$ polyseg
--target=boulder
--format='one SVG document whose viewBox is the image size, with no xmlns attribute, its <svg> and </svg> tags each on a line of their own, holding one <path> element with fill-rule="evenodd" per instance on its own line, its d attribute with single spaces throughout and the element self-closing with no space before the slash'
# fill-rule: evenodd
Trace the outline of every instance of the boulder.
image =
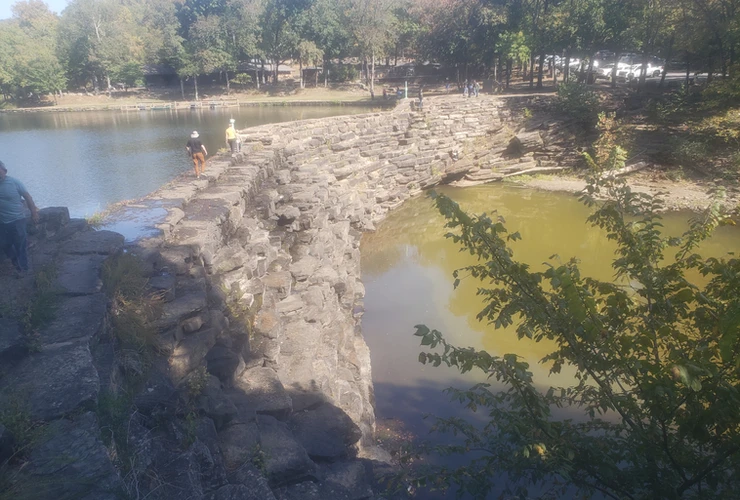
<svg viewBox="0 0 740 500">
<path fill-rule="evenodd" d="M 179 342 L 168 359 L 171 377 L 176 383 L 180 381 L 192 371 L 201 365 L 210 349 L 215 345 L 216 339 L 215 329 L 205 329 L 189 335 Z"/>
<path fill-rule="evenodd" d="M 167 272 L 164 272 L 156 276 L 149 278 L 148 285 L 151 290 L 161 296 L 165 302 L 170 302 L 175 299 L 176 276 Z"/>
<path fill-rule="evenodd" d="M 46 231 L 54 233 L 70 221 L 70 215 L 67 207 L 47 207 L 39 210 L 39 223 L 45 227 Z"/>
<path fill-rule="evenodd" d="M 284 419 L 288 417 L 292 410 L 292 402 L 277 374 L 274 370 L 268 367 L 257 367 L 244 371 L 234 382 L 234 388 L 242 392 L 241 396 L 256 413 L 271 415 L 277 418 Z"/>
<path fill-rule="evenodd" d="M 270 416 L 264 415 L 258 415 L 257 420 L 260 434 L 261 450 L 264 454 L 264 466 L 267 477 L 272 487 L 308 480 L 316 479 L 317 467 L 310 459 L 304 448 L 295 440 L 287 425 Z"/>
<path fill-rule="evenodd" d="M 147 416 L 173 412 L 177 404 L 177 395 L 175 387 L 167 376 L 158 370 L 151 370 L 148 378 L 144 385 L 143 389 L 135 396 L 134 403 L 138 411 Z"/>
<path fill-rule="evenodd" d="M 187 293 L 170 302 L 164 304 L 161 316 L 153 324 L 162 331 L 175 327 L 183 319 L 205 309 L 207 305 L 207 295 L 205 291 L 198 290 Z"/>
<path fill-rule="evenodd" d="M 314 409 L 293 413 L 290 418 L 288 425 L 298 442 L 304 447 L 311 458 L 317 460 L 334 461 L 354 453 L 353 446 L 362 438 L 362 432 L 346 413 L 332 404 L 325 403 Z"/>
<path fill-rule="evenodd" d="M 124 244 L 124 236 L 113 231 L 101 230 L 99 231 L 89 231 L 78 233 L 70 240 L 63 245 L 61 249 L 61 253 L 84 255 L 89 254 L 110 255 L 116 253 L 122 249 Z"/>
<path fill-rule="evenodd" d="M 212 420 L 216 429 L 221 430 L 238 418 L 238 412 L 236 407 L 229 397 L 222 391 L 219 380 L 212 375 L 208 377 L 208 381 L 201 394 L 196 397 L 195 405 L 197 410 Z"/>
<path fill-rule="evenodd" d="M 245 465 L 257 459 L 261 437 L 260 430 L 255 421 L 243 423 L 238 423 L 229 426 L 219 432 L 218 436 L 219 442 L 225 465 L 227 471 L 234 471 Z"/>
<path fill-rule="evenodd" d="M 245 486 L 246 490 L 240 490 L 247 495 L 243 498 L 258 500 L 276 500 L 270 488 L 267 480 L 261 472 L 251 462 L 247 462 L 242 466 L 232 472 L 229 476 L 230 483 L 241 486 Z"/>
<path fill-rule="evenodd" d="M 234 377 L 242 374 L 237 372 L 240 367 L 243 373 L 245 367 L 243 359 L 238 353 L 226 347 L 217 344 L 210 350 L 206 356 L 207 368 L 208 372 L 217 377 L 222 382 L 230 384 Z"/>
</svg>

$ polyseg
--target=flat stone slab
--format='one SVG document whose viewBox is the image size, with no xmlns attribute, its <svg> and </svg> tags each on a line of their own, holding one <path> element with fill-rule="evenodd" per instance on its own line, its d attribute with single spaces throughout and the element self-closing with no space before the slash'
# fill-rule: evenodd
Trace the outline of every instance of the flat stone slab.
<svg viewBox="0 0 740 500">
<path fill-rule="evenodd" d="M 102 292 L 91 295 L 86 295 L 66 298 L 58 303 L 56 318 L 47 326 L 39 331 L 40 342 L 44 345 L 77 340 L 88 341 L 102 332 L 108 301 L 107 297 Z"/>
<path fill-rule="evenodd" d="M 243 397 L 251 408 L 259 414 L 268 414 L 280 418 L 286 418 L 292 412 L 292 401 L 275 371 L 268 367 L 257 367 L 245 371 L 234 380 L 234 388 L 243 391 Z"/>
<path fill-rule="evenodd" d="M 100 440 L 97 419 L 91 411 L 79 416 L 73 421 L 63 419 L 54 421 L 45 429 L 42 440 L 30 453 L 27 466 L 23 472 L 31 490 L 21 494 L 16 498 L 116 498 L 115 493 L 123 490 L 123 484 L 108 457 L 108 451 Z"/>
<path fill-rule="evenodd" d="M 58 266 L 58 270 L 57 283 L 62 292 L 69 295 L 80 295 L 93 294 L 99 292 L 102 288 L 102 282 L 100 278 L 100 267 L 106 258 L 104 255 L 92 254 L 90 255 L 68 255 L 62 259 Z"/>
<path fill-rule="evenodd" d="M 207 306 L 207 295 L 205 291 L 195 291 L 184 295 L 164 304 L 161 316 L 153 322 L 157 328 L 164 330 L 175 327 L 183 317 L 202 311 Z"/>
<path fill-rule="evenodd" d="M 116 232 L 104 230 L 98 231 L 88 231 L 79 233 L 62 246 L 61 252 L 69 254 L 95 254 L 110 255 L 122 250 L 124 243 L 124 236 Z"/>
<path fill-rule="evenodd" d="M 32 418 L 46 421 L 60 418 L 82 407 L 90 407 L 96 404 L 100 386 L 98 374 L 93 364 L 93 360 L 88 346 L 82 342 L 45 350 L 27 357 L 0 381 L 0 406 L 5 398 L 17 398 L 27 405 Z"/>
</svg>

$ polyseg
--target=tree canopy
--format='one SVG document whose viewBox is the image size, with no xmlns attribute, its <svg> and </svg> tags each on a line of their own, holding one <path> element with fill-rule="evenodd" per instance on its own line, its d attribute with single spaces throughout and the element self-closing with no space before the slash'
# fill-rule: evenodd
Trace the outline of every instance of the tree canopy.
<svg viewBox="0 0 740 500">
<path fill-rule="evenodd" d="M 0 22 L 0 50 L 4 63 L 0 69 L 0 89 L 7 98 L 20 98 L 77 87 L 103 88 L 113 82 L 131 84 L 141 81 L 145 67 L 170 66 L 180 77 L 193 78 L 213 71 L 231 75 L 248 65 L 272 64 L 274 72 L 285 61 L 300 60 L 310 43 L 322 54 L 324 67 L 341 58 L 354 57 L 367 62 L 397 60 L 400 54 L 457 67 L 459 78 L 493 76 L 503 69 L 510 77 L 513 65 L 520 66 L 541 86 L 545 64 L 534 64 L 546 55 L 587 58 L 597 51 L 630 52 L 661 57 L 712 74 L 731 75 L 740 52 L 740 0 L 404 0 L 396 3 L 384 0 L 127 0 L 72 0 L 60 15 L 52 13 L 42 0 L 20 0 L 13 5 L 13 18 Z"/>
</svg>

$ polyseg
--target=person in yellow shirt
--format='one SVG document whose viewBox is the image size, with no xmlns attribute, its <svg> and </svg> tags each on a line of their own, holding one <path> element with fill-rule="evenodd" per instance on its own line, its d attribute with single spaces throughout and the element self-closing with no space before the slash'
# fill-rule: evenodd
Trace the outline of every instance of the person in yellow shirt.
<svg viewBox="0 0 740 500">
<path fill-rule="evenodd" d="M 232 157 L 235 156 L 237 149 L 237 137 L 234 125 L 234 121 L 233 118 L 230 122 L 229 126 L 226 130 L 225 135 L 226 144 L 229 146 L 231 153 Z"/>
</svg>

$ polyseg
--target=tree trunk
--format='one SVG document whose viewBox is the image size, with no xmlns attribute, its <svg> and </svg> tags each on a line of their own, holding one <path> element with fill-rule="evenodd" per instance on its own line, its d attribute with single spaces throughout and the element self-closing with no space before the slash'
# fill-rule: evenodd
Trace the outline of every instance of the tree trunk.
<svg viewBox="0 0 740 500">
<path fill-rule="evenodd" d="M 226 83 L 227 95 L 231 94 L 230 93 L 230 82 L 228 72 L 228 70 L 225 71 Z"/>
<path fill-rule="evenodd" d="M 611 86 L 612 88 L 616 88 L 617 80 L 617 72 L 620 55 L 619 51 L 615 51 L 615 60 L 613 68 L 612 67 Z"/>
<path fill-rule="evenodd" d="M 570 51 L 569 49 L 566 53 L 565 58 L 563 74 L 563 79 L 564 83 L 569 81 L 570 71 Z"/>
<path fill-rule="evenodd" d="M 300 73 L 299 84 L 300 88 L 303 89 L 304 87 L 304 80 L 302 59 L 299 58 L 299 75 Z"/>
<path fill-rule="evenodd" d="M 328 87 L 328 59 L 324 59 L 323 71 L 324 75 L 324 88 Z"/>
<path fill-rule="evenodd" d="M 370 88 L 371 96 L 374 97 L 374 89 L 375 67 L 375 56 L 374 51 L 373 49 L 371 56 L 370 78 Z"/>
<path fill-rule="evenodd" d="M 315 83 L 314 87 L 317 88 L 318 86 L 318 68 L 316 65 L 314 74 L 315 76 Z"/>
<path fill-rule="evenodd" d="M 641 92 L 644 86 L 647 75 L 648 53 L 646 50 L 643 54 L 642 59 L 641 68 L 638 83 L 638 92 Z"/>
<path fill-rule="evenodd" d="M 509 58 L 506 63 L 507 68 L 506 79 L 506 89 L 509 89 L 510 85 L 511 74 L 513 65 L 513 59 Z"/>
<path fill-rule="evenodd" d="M 181 77 L 180 80 L 180 86 L 182 99 L 185 100 L 184 83 L 184 81 Z"/>
<path fill-rule="evenodd" d="M 688 95 L 689 90 L 690 80 L 690 61 L 688 53 L 686 55 L 686 65 L 685 82 L 685 86 L 686 92 Z"/>
<path fill-rule="evenodd" d="M 544 49 L 540 52 L 539 59 L 539 63 L 537 83 L 536 89 L 541 89 L 543 86 L 543 81 L 544 63 L 545 53 Z"/>
<path fill-rule="evenodd" d="M 535 59 L 534 57 L 530 55 L 529 70 L 529 87 L 532 88 L 534 84 L 534 63 Z"/>
<path fill-rule="evenodd" d="M 194 84 L 195 100 L 198 101 L 199 99 L 198 88 L 197 79 L 197 75 L 195 75 L 193 76 Z"/>
<path fill-rule="evenodd" d="M 111 95 L 111 82 L 109 74 L 106 74 L 107 89 L 106 91 L 109 96 Z"/>
<path fill-rule="evenodd" d="M 279 66 L 281 61 L 277 60 L 278 59 L 273 59 L 274 69 L 274 75 L 273 82 L 278 85 L 279 79 Z"/>
<path fill-rule="evenodd" d="M 662 88 L 665 80 L 669 62 L 671 60 L 673 49 L 674 40 L 674 36 L 671 36 L 670 40 L 669 40 L 664 63 L 664 68 L 661 75 L 661 79 L 658 85 L 658 88 Z"/>
<path fill-rule="evenodd" d="M 255 68 L 255 77 L 256 87 L 258 91 L 260 88 L 260 75 L 259 70 Z"/>
<path fill-rule="evenodd" d="M 94 94 L 97 95 L 99 94 L 99 84 L 97 75 L 93 75 L 93 82 L 94 90 Z"/>
<path fill-rule="evenodd" d="M 558 71 L 555 64 L 555 58 L 554 55 L 551 61 L 552 71 L 553 85 L 556 89 L 557 85 L 557 71 Z"/>
</svg>

